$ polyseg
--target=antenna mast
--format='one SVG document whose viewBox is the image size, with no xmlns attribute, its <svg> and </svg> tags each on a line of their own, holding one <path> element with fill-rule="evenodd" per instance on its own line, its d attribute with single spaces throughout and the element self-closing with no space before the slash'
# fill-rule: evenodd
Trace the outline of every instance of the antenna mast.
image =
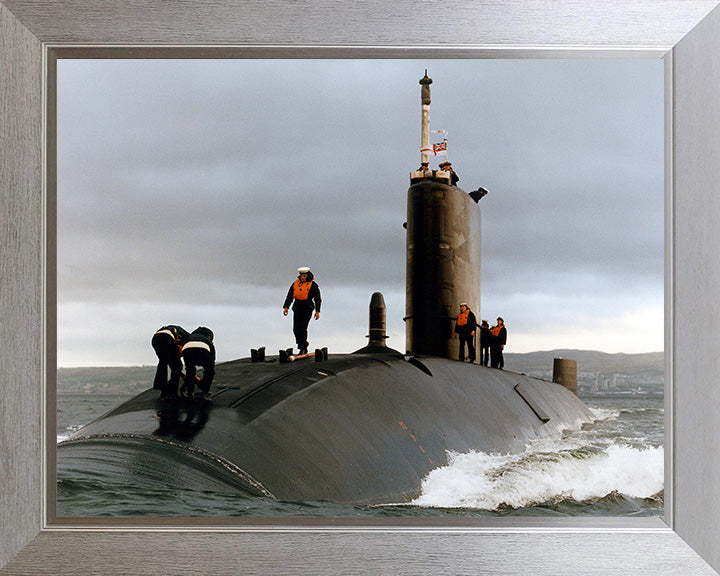
<svg viewBox="0 0 720 576">
<path fill-rule="evenodd" d="M 430 86 L 432 79 L 428 77 L 426 68 L 424 77 L 419 82 L 421 85 L 421 104 L 422 108 L 421 125 L 421 163 L 429 163 L 429 155 L 432 151 L 429 141 L 429 112 L 431 100 L 430 90 Z"/>
</svg>

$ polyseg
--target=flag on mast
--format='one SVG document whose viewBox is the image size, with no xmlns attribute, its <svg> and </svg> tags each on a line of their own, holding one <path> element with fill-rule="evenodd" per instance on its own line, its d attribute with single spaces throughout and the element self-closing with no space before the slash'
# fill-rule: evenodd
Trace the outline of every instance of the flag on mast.
<svg viewBox="0 0 720 576">
<path fill-rule="evenodd" d="M 437 156 L 438 155 L 443 155 L 447 158 L 447 142 L 445 139 L 443 142 L 432 144 L 433 150 L 433 154 Z"/>
<path fill-rule="evenodd" d="M 436 156 L 444 156 L 447 160 L 447 132 L 443 130 L 433 130 L 430 132 L 444 135 L 443 136 L 443 141 L 441 142 L 432 144 L 432 154 Z"/>
</svg>

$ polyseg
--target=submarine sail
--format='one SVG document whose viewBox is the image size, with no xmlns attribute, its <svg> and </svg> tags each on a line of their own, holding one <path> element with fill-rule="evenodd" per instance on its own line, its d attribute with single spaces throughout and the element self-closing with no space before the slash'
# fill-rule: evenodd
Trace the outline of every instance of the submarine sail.
<svg viewBox="0 0 720 576">
<path fill-rule="evenodd" d="M 452 170 L 430 170 L 429 155 L 433 150 L 430 144 L 429 110 L 431 102 L 430 79 L 426 74 L 421 80 L 421 135 L 420 168 L 410 175 L 411 184 L 407 196 L 406 313 L 406 348 L 408 354 L 437 356 L 448 358 L 458 358 L 458 340 L 453 338 L 453 323 L 460 303 L 467 303 L 476 314 L 480 313 L 481 227 L 481 213 L 476 200 L 455 185 Z M 447 155 L 447 140 L 443 147 Z"/>
<path fill-rule="evenodd" d="M 436 177 L 429 177 L 413 184 L 408 191 L 406 298 L 406 346 L 408 354 L 437 356 L 448 358 L 458 358 L 458 341 L 453 338 L 454 321 L 460 302 L 466 302 L 478 315 L 480 310 L 480 237 L 481 232 L 480 209 L 470 196 L 457 187 L 449 185 Z"/>
</svg>

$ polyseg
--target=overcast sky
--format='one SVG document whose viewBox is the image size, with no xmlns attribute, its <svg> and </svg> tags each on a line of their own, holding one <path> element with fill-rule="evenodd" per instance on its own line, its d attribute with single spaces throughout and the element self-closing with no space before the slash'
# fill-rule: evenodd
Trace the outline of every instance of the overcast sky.
<svg viewBox="0 0 720 576">
<path fill-rule="evenodd" d="M 299 266 L 310 265 L 323 294 L 322 316 L 310 325 L 310 348 L 327 346 L 330 352 L 349 352 L 366 345 L 368 306 L 373 291 L 385 294 L 390 346 L 405 351 L 404 311 L 406 196 L 410 172 L 420 164 L 420 80 L 426 68 L 433 81 L 430 128 L 447 131 L 449 156 L 466 192 L 482 186 L 491 191 L 482 201 L 482 304 L 478 316 L 492 321 L 502 314 L 508 328 L 507 352 L 577 348 L 621 353 L 663 350 L 663 62 L 657 60 L 60 60 L 58 64 L 58 366 L 154 364 L 151 336 L 163 324 L 180 324 L 190 331 L 202 324 L 214 330 L 219 362 L 248 356 L 250 348 L 265 346 L 270 354 L 294 345 L 291 317 L 282 316 L 282 302 Z"/>
</svg>

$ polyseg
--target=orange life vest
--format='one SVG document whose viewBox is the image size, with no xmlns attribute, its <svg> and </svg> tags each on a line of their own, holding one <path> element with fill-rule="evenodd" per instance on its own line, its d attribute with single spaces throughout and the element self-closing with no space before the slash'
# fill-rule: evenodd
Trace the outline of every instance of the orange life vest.
<svg viewBox="0 0 720 576">
<path fill-rule="evenodd" d="M 463 312 L 460 313 L 457 318 L 456 325 L 459 326 L 463 326 L 467 325 L 467 324 L 470 311 L 469 308 L 467 311 Z"/>
<path fill-rule="evenodd" d="M 308 300 L 309 292 L 312 286 L 313 281 L 303 282 L 298 279 L 293 283 L 293 296 L 295 300 Z"/>
<path fill-rule="evenodd" d="M 492 327 L 491 330 L 491 334 L 495 337 L 499 336 L 501 329 L 503 327 L 495 325 L 497 326 Z"/>
</svg>

